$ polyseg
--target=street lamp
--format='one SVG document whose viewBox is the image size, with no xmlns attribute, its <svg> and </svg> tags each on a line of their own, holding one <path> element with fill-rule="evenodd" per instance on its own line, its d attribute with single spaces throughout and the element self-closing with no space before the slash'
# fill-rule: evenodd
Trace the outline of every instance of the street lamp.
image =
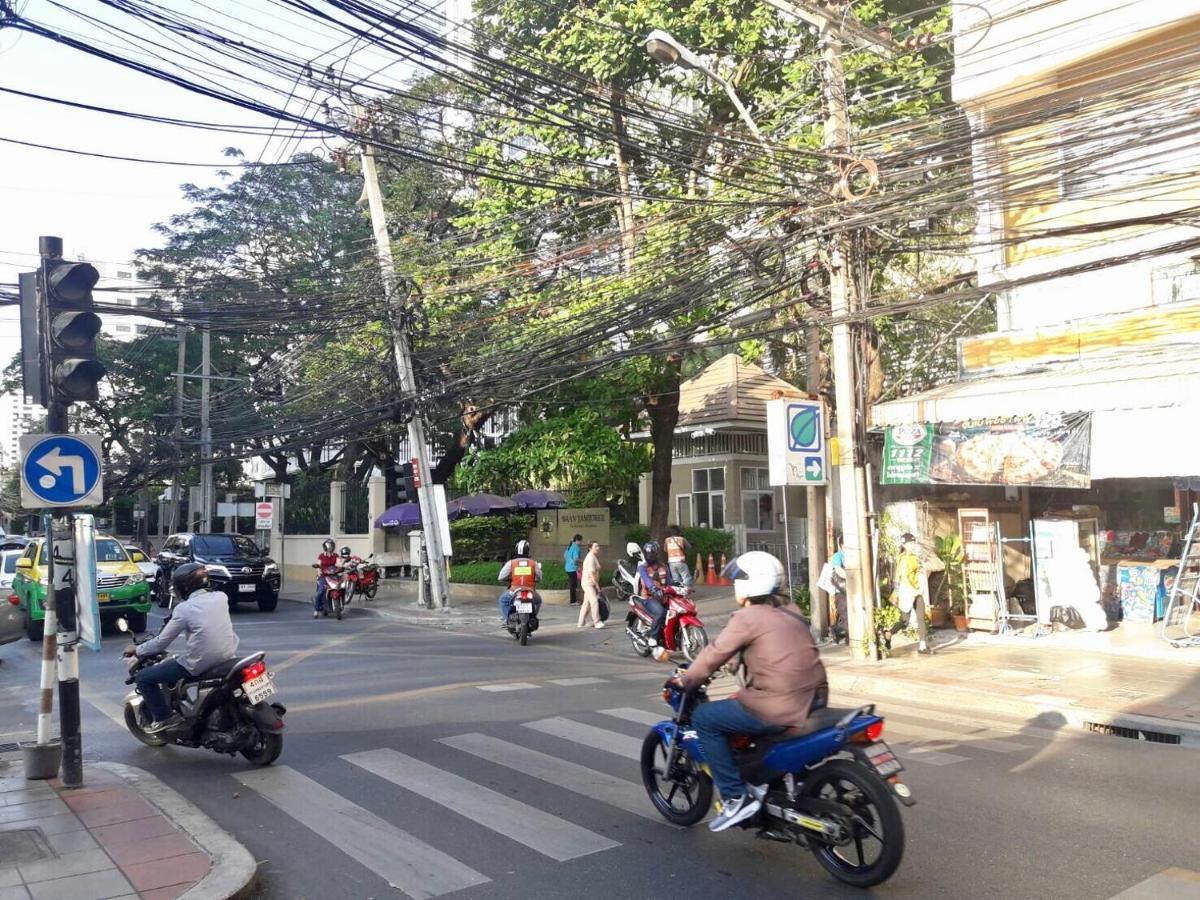
<svg viewBox="0 0 1200 900">
<path fill-rule="evenodd" d="M 697 54 L 677 41 L 671 34 L 661 29 L 655 29 L 648 34 L 643 43 L 645 50 L 650 57 L 661 65 L 679 65 L 702 73 L 722 87 L 744 122 L 766 154 L 774 161 L 774 154 L 731 84 L 703 62 Z"/>
</svg>

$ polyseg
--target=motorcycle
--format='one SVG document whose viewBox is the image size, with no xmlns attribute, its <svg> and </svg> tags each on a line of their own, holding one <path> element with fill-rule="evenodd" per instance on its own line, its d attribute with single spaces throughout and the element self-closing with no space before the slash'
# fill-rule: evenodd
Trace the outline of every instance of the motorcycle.
<svg viewBox="0 0 1200 900">
<path fill-rule="evenodd" d="M 266 702 L 276 693 L 273 674 L 266 669 L 264 651 L 239 659 L 231 659 L 212 667 L 195 680 L 182 680 L 167 690 L 172 710 L 180 714 L 184 721 L 168 731 L 147 733 L 150 720 L 142 696 L 135 689 L 124 698 L 124 718 L 128 731 L 142 743 L 152 747 L 173 745 L 209 749 L 232 756 L 239 753 L 254 765 L 265 766 L 274 762 L 282 752 L 285 708 L 282 704 Z M 128 656 L 129 675 L 124 684 L 132 685 L 138 672 L 165 659 L 165 652 L 141 658 Z M 126 619 L 120 618 L 117 622 L 118 629 L 129 634 L 135 645 L 141 643 L 130 630 Z"/>
<path fill-rule="evenodd" d="M 881 737 L 885 720 L 869 705 L 857 708 L 813 710 L 803 727 L 775 736 L 734 736 L 729 739 L 741 772 L 762 804 L 761 810 L 735 827 L 754 830 L 758 838 L 800 845 L 811 852 L 823 868 L 838 880 L 861 889 L 885 882 L 897 869 L 904 853 L 905 833 L 899 805 L 915 806 L 910 789 L 899 778 L 904 768 Z M 656 810 L 673 825 L 688 827 L 705 818 L 713 799 L 713 785 L 696 732 L 689 727 L 696 705 L 707 701 L 706 685 L 688 694 L 669 682 L 662 696 L 675 712 L 672 718 L 654 725 L 644 740 L 640 760 L 643 784 Z"/>
<path fill-rule="evenodd" d="M 368 558 L 352 557 L 346 567 L 346 603 L 351 602 L 355 596 L 364 596 L 368 601 L 374 599 L 377 593 L 380 574 L 380 567 L 371 561 L 375 554 L 371 554 Z"/>
<path fill-rule="evenodd" d="M 661 643 L 668 652 L 682 651 L 687 661 L 693 661 L 709 641 L 706 631 L 698 616 L 696 606 L 689 597 L 691 589 L 679 587 L 663 586 L 661 600 L 667 608 Z M 644 605 L 641 598 L 636 593 L 627 597 L 629 610 L 626 621 L 626 630 L 636 653 L 643 657 L 649 656 L 653 648 L 648 644 L 654 618 Z"/>
<path fill-rule="evenodd" d="M 529 635 L 536 631 L 539 623 L 535 611 L 535 592 L 529 588 L 518 588 L 513 593 L 513 603 L 506 622 L 506 627 L 510 634 L 523 646 L 527 644 Z"/>
<path fill-rule="evenodd" d="M 320 578 L 325 589 L 324 612 L 327 617 L 331 609 L 339 621 L 343 618 L 343 609 L 348 601 L 346 583 L 343 579 L 344 569 L 340 566 L 332 565 L 321 567 L 314 562 L 313 568 L 320 568 Z"/>
</svg>

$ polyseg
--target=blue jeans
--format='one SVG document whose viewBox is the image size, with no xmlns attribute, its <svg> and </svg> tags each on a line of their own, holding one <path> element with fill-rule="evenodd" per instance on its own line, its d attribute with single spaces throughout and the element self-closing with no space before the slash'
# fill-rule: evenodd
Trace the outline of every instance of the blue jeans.
<svg viewBox="0 0 1200 900">
<path fill-rule="evenodd" d="M 513 591 L 506 591 L 499 596 L 499 605 L 502 625 L 506 625 L 513 606 Z M 535 591 L 534 596 L 534 614 L 536 615 L 540 610 L 542 604 L 542 600 L 539 594 Z"/>
<path fill-rule="evenodd" d="M 669 567 L 674 584 L 688 587 L 692 587 L 692 577 L 688 565 L 686 561 L 669 562 Z"/>
<path fill-rule="evenodd" d="M 135 677 L 136 688 L 143 697 L 147 710 L 155 721 L 161 721 L 169 717 L 171 710 L 163 685 L 173 685 L 179 681 L 190 677 L 190 673 L 175 659 L 169 659 L 165 661 L 143 669 Z"/>
<path fill-rule="evenodd" d="M 326 591 L 324 578 L 318 574 L 316 586 L 316 592 L 314 598 L 314 611 L 319 611 L 323 610 Z"/>
<path fill-rule="evenodd" d="M 692 718 L 692 726 L 696 731 L 704 757 L 708 764 L 715 784 L 725 801 L 746 793 L 746 786 L 735 762 L 728 740 L 728 735 L 739 734 L 761 735 L 781 733 L 785 728 L 764 722 L 749 712 L 735 698 L 698 704 Z"/>
<path fill-rule="evenodd" d="M 660 600 L 654 597 L 647 597 L 640 600 L 644 608 L 653 618 L 650 631 L 650 636 L 661 642 L 663 638 L 663 630 L 667 615 L 667 606 Z"/>
</svg>

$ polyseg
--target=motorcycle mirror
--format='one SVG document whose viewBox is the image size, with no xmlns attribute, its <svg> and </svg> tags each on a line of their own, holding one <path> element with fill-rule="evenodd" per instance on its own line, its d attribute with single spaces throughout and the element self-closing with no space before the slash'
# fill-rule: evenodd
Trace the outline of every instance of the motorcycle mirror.
<svg viewBox="0 0 1200 900">
<path fill-rule="evenodd" d="M 121 617 L 116 620 L 116 625 L 119 631 L 124 633 L 128 633 L 130 629 L 128 622 L 125 617 Z"/>
</svg>

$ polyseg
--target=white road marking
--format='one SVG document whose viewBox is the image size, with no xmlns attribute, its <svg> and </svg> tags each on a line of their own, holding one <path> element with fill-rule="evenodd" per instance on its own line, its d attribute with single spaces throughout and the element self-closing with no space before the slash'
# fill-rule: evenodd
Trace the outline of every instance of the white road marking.
<svg viewBox="0 0 1200 900">
<path fill-rule="evenodd" d="M 336 848 L 415 900 L 421 900 L 487 883 L 490 879 L 287 766 L 234 773 L 235 778 L 257 792 L 287 815 L 327 840 Z"/>
<path fill-rule="evenodd" d="M 925 748 L 917 745 L 898 743 L 889 745 L 897 757 L 906 761 L 938 766 L 944 766 L 967 761 L 966 757 Z"/>
<path fill-rule="evenodd" d="M 523 723 L 524 727 L 600 750 L 635 760 L 640 760 L 642 740 L 619 733 L 560 717 L 551 718 Z"/>
<path fill-rule="evenodd" d="M 614 676 L 616 678 L 622 680 L 630 680 L 657 679 L 660 683 L 666 681 L 670 676 L 670 670 L 665 667 L 662 671 L 646 671 L 634 673 L 627 673 Z"/>
<path fill-rule="evenodd" d="M 514 770 L 593 800 L 599 801 L 651 820 L 662 821 L 641 785 L 546 754 L 479 733 L 471 733 L 439 739 L 440 743 Z"/>
<path fill-rule="evenodd" d="M 561 686 L 576 686 L 607 683 L 608 679 L 597 677 L 576 677 L 572 678 L 550 679 L 550 683 Z"/>
<path fill-rule="evenodd" d="M 603 710 L 598 710 L 601 714 L 645 725 L 655 725 L 672 717 L 667 707 L 662 715 L 634 708 L 625 707 Z"/>
<path fill-rule="evenodd" d="M 1175 867 L 1171 867 L 1114 896 L 1110 900 L 1193 900 L 1200 895 L 1200 872 Z"/>
<path fill-rule="evenodd" d="M 540 685 L 528 682 L 509 682 L 511 683 L 488 685 L 479 685 L 478 689 L 482 691 L 498 693 L 499 692 L 506 692 L 536 689 L 540 687 Z"/>
<path fill-rule="evenodd" d="M 558 817 L 534 808 L 505 795 L 456 775 L 390 749 L 379 749 L 341 756 L 341 758 L 403 788 L 441 805 L 464 817 L 544 855 L 561 862 L 620 846 L 618 843 Z"/>
</svg>

